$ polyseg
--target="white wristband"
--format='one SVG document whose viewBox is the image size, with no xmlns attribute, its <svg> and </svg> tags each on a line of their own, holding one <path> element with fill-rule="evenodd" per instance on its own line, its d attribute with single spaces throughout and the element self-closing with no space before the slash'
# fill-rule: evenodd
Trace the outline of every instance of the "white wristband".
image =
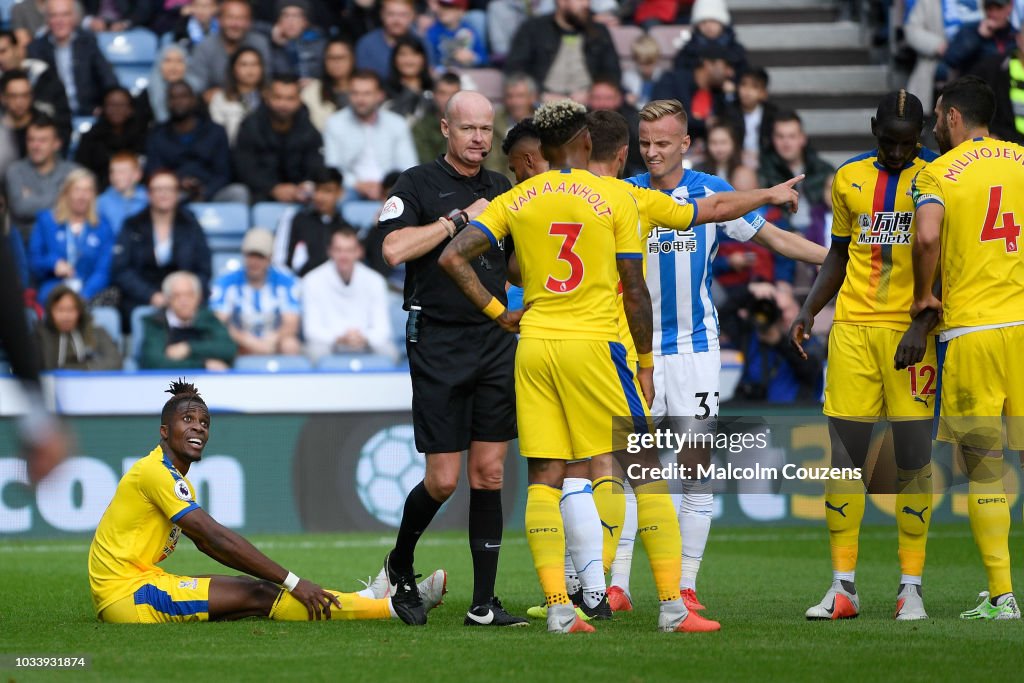
<svg viewBox="0 0 1024 683">
<path fill-rule="evenodd" d="M 300 578 L 290 571 L 282 583 L 282 585 L 286 591 L 291 592 L 296 588 L 300 580 Z"/>
</svg>

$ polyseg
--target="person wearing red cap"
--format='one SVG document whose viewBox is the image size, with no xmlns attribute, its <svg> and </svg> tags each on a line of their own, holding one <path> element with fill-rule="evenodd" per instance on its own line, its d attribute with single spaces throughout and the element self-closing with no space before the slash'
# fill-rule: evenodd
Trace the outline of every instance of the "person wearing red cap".
<svg viewBox="0 0 1024 683">
<path fill-rule="evenodd" d="M 469 5 L 468 0 L 438 0 L 436 14 L 437 20 L 426 32 L 425 38 L 431 53 L 431 62 L 438 67 L 474 67 L 486 64 L 488 57 L 483 38 L 475 28 L 464 19 Z"/>
</svg>

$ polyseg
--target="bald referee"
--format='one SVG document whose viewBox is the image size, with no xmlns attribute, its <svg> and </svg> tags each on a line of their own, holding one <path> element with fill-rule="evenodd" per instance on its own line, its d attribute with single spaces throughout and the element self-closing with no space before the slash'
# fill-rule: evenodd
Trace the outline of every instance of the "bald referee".
<svg viewBox="0 0 1024 683">
<path fill-rule="evenodd" d="M 391 266 L 406 263 L 404 308 L 409 311 L 407 345 L 413 390 L 413 420 L 417 450 L 426 454 L 426 477 L 408 495 L 394 549 L 388 554 L 384 567 L 395 603 L 419 603 L 413 567 L 415 545 L 443 503 L 453 494 L 459 480 L 462 452 L 468 451 L 467 472 L 470 488 L 469 537 L 474 569 L 474 600 L 463 622 L 468 626 L 526 626 L 526 620 L 506 613 L 494 592 L 503 525 L 501 494 L 507 442 L 516 437 L 514 377 L 515 337 L 504 332 L 471 304 L 438 266 L 438 257 L 449 241 L 485 208 L 490 200 L 511 188 L 505 177 L 481 167 L 492 146 L 494 112 L 489 100 L 477 92 L 461 91 L 450 98 L 440 125 L 448 144 L 444 155 L 403 172 L 383 207 L 378 226 L 387 232 L 383 242 L 383 257 Z M 490 292 L 504 303 L 510 243 L 495 246 L 474 261 L 474 270 Z"/>
</svg>

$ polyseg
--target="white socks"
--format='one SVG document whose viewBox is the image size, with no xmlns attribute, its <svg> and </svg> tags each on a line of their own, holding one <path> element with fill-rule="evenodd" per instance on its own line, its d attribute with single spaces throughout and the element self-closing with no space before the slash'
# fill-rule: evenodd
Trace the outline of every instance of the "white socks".
<svg viewBox="0 0 1024 683">
<path fill-rule="evenodd" d="M 629 482 L 625 480 L 623 484 L 626 498 L 625 513 L 622 530 L 615 557 L 611 567 L 611 585 L 619 587 L 628 595 L 634 542 L 637 529 L 637 507 L 635 494 Z"/>
<path fill-rule="evenodd" d="M 603 531 L 599 515 L 594 501 L 591 480 L 582 478 L 566 478 L 563 483 L 560 507 L 564 525 L 567 550 L 580 581 L 588 608 L 596 606 L 605 595 L 605 580 L 602 563 Z"/>
<path fill-rule="evenodd" d="M 679 520 L 682 539 L 682 552 L 680 589 L 695 589 L 697 576 L 709 535 L 713 510 L 713 497 L 710 481 L 687 480 L 682 482 L 683 493 L 679 513 Z"/>
</svg>

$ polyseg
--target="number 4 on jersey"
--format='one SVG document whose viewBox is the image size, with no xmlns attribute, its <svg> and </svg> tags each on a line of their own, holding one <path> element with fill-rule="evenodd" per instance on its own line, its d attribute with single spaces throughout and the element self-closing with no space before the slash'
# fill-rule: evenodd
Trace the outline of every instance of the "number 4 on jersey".
<svg viewBox="0 0 1024 683">
<path fill-rule="evenodd" d="M 990 190 L 989 202 L 984 223 L 980 237 L 981 242 L 997 240 L 1004 240 L 1006 253 L 1014 253 L 1018 251 L 1017 239 L 1021 231 L 1021 226 L 1017 224 L 1013 212 L 1000 213 L 1003 188 L 1002 186 L 992 186 Z M 1001 219 L 1001 225 L 995 224 Z"/>
</svg>

